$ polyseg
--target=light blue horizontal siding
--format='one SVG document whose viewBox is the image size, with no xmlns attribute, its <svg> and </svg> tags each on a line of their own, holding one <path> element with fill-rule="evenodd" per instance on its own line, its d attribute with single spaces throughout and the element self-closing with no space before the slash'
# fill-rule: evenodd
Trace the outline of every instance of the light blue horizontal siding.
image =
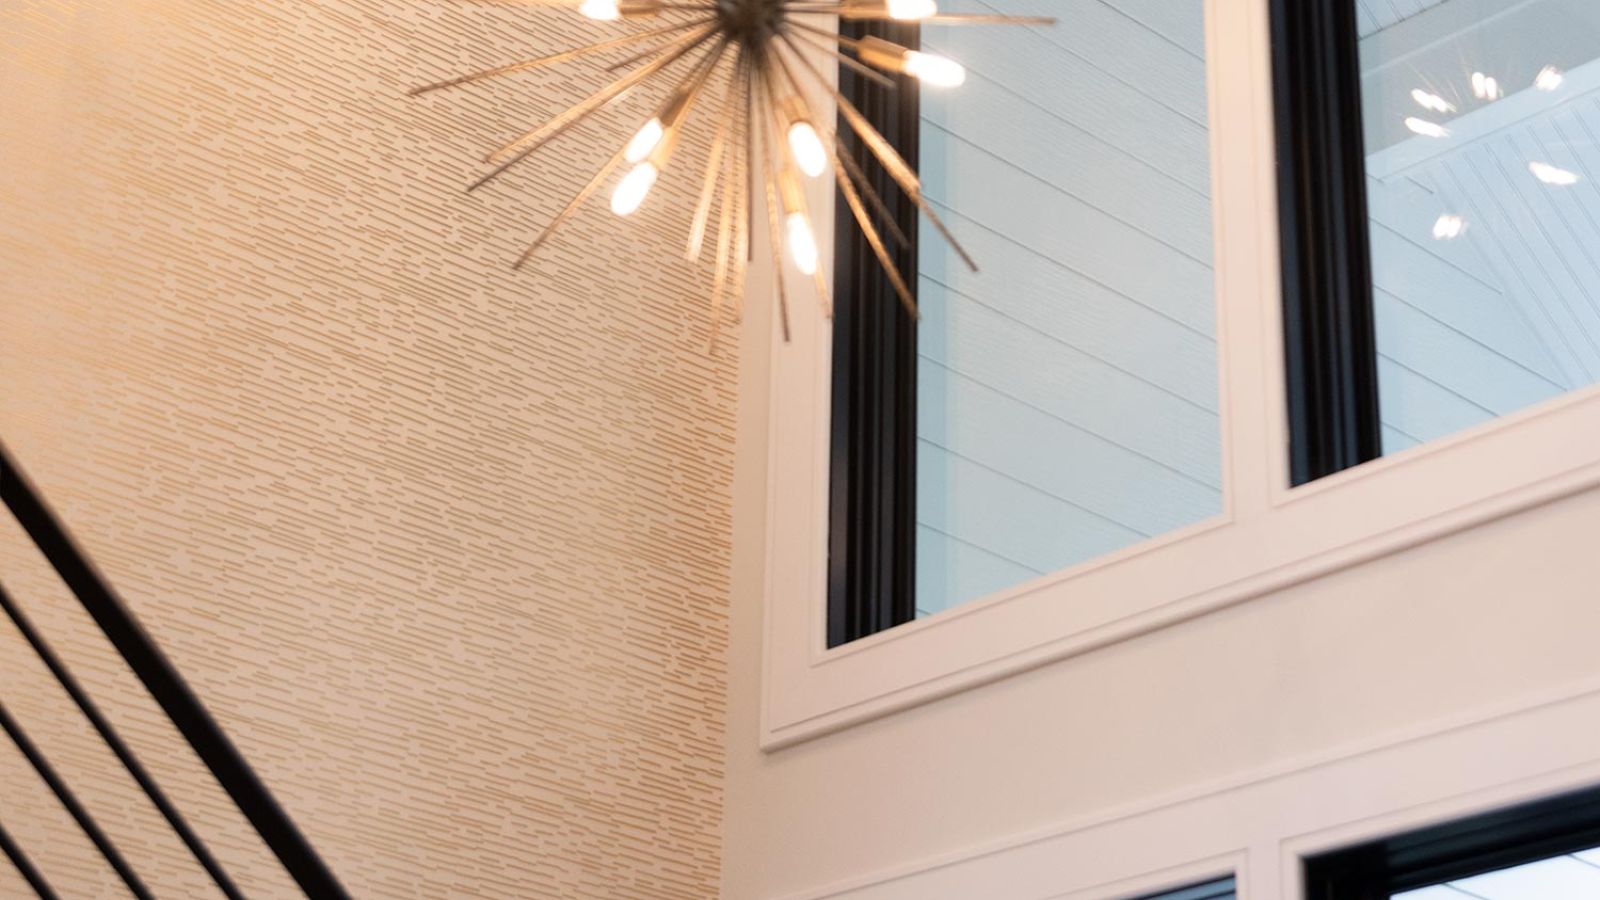
<svg viewBox="0 0 1600 900">
<path fill-rule="evenodd" d="M 1140 540 L 1143 535 L 1034 487 L 924 441 L 918 445 L 918 522 L 1037 572 L 1052 572 Z"/>
<path fill-rule="evenodd" d="M 915 565 L 917 586 L 916 606 L 919 617 L 934 614 L 964 601 L 990 594 L 1022 583 L 1041 574 L 1021 565 L 1002 558 L 983 548 L 954 538 L 926 525 L 918 525 L 916 539 L 917 549 Z"/>
<path fill-rule="evenodd" d="M 1091 0 L 953 0 L 940 5 L 953 11 L 1057 17 L 1058 26 L 1025 26 L 1064 52 L 1077 57 L 1157 103 L 1169 106 L 1201 123 L 1207 116 L 1206 69 L 1200 53 L 1175 52 L 1173 42 L 1110 3 Z M 923 26 L 923 41 L 936 43 L 952 29 L 935 24 Z M 1198 7 L 1190 11 L 1186 2 L 1166 3 L 1181 16 L 1191 16 L 1195 25 L 1199 25 Z"/>
<path fill-rule="evenodd" d="M 926 321 L 939 323 L 939 329 L 925 329 L 918 346 L 922 356 L 1027 404 L 1038 415 L 1048 415 L 1101 436 L 1116 445 L 1209 485 L 1219 484 L 1219 433 L 1217 415 L 1144 380 L 1069 349 L 1034 329 L 975 303 L 952 300 L 944 290 L 929 290 L 923 297 Z M 1011 431 L 1019 441 L 1032 439 L 1034 422 L 1018 421 Z"/>
<path fill-rule="evenodd" d="M 925 222 L 919 232 L 920 326 L 917 586 L 919 611 L 925 615 L 1216 515 L 1221 510 L 1217 378 L 1204 62 L 1161 31 L 1185 32 L 1174 7 L 1188 7 L 1198 23 L 1201 0 L 1162 0 L 1149 23 L 1112 1 L 1022 0 L 1003 12 L 1060 16 L 1057 28 L 925 28 L 923 48 L 953 56 L 969 68 L 969 82 L 956 92 L 923 91 L 920 166 L 927 195 L 982 267 L 970 272 Z M 993 13 L 988 0 L 955 0 L 948 9 Z"/>
<path fill-rule="evenodd" d="M 1100 434 L 1046 414 L 969 377 L 927 360 L 919 368 L 918 387 L 922 413 L 918 434 L 927 442 L 951 450 L 1048 494 L 1068 500 L 1144 535 L 1161 534 L 1215 513 L 1221 503 L 1217 485 L 1176 470 L 1112 442 Z M 1021 436 L 1015 432 L 1022 424 L 1029 430 Z"/>
<path fill-rule="evenodd" d="M 1025 96 L 1040 109 L 1062 119 L 1084 125 L 1120 151 L 1168 173 L 1197 191 L 1209 193 L 1208 132 L 1202 115 L 1184 114 L 1151 98 L 1166 95 L 1161 86 L 1146 77 L 1137 82 L 1142 91 L 1112 76 L 1099 66 L 1060 48 L 1036 29 L 972 27 L 928 33 L 928 48 L 958 60 L 972 72 Z M 937 99 L 942 92 L 960 104 L 965 86 L 955 92 L 923 91 L 924 98 Z M 1162 0 L 1186 6 L 1191 0 Z"/>
<path fill-rule="evenodd" d="M 1030 573 L 1066 566 L 1216 514 L 1221 508 L 1211 227 L 1202 63 L 1192 51 L 1201 37 L 1199 3 L 1091 2 L 1077 29 L 929 29 L 927 46 L 960 58 L 973 72 L 963 91 L 925 92 L 921 163 L 928 193 L 983 268 L 969 272 L 928 226 L 922 227 L 919 290 L 925 319 L 921 330 L 919 516 L 939 541 L 919 558 L 919 590 L 931 591 L 925 609 Z M 1432 222 L 1451 207 L 1448 196 L 1423 180 L 1369 183 L 1385 446 L 1392 450 L 1435 438 L 1552 396 L 1564 387 L 1557 363 L 1498 284 L 1493 268 L 1468 241 L 1433 241 Z M 961 565 L 975 565 L 982 576 L 962 577 Z"/>
<path fill-rule="evenodd" d="M 1014 94 L 977 75 L 964 86 L 962 95 L 940 94 L 923 104 L 923 144 L 957 142 L 969 148 L 968 157 L 981 153 L 1031 175 L 1057 191 L 1145 233 L 1197 260 L 1211 260 L 1211 211 L 1206 194 L 1121 151 L 1067 121 L 1039 113 Z M 948 154 L 921 160 L 925 177 L 944 184 L 961 178 L 973 163 L 952 146 Z M 945 191 L 942 196 L 961 209 L 953 191 Z"/>
</svg>

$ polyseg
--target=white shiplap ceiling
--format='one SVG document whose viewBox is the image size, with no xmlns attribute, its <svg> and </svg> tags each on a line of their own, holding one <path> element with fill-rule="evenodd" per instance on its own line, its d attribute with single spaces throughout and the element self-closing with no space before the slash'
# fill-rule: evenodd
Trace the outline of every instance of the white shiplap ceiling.
<svg viewBox="0 0 1600 900">
<path fill-rule="evenodd" d="M 1485 343 L 1519 364 L 1570 389 L 1600 380 L 1600 92 L 1600 11 L 1591 0 L 1444 0 L 1363 41 L 1364 92 L 1373 198 L 1404 197 L 1419 213 L 1398 230 L 1399 238 L 1426 247 L 1495 292 L 1516 315 L 1519 333 L 1532 336 L 1544 350 L 1538 358 L 1509 338 L 1505 321 Z M 1471 331 L 1473 314 L 1467 296 L 1440 283 L 1432 289 L 1449 299 L 1420 297 L 1428 285 L 1416 286 L 1417 301 L 1461 310 L 1460 328 Z M 1404 280 L 1395 257 L 1385 258 L 1384 244 L 1397 238 L 1374 233 L 1375 268 L 1380 282 Z M 1467 231 L 1455 241 L 1436 241 L 1430 231 L 1435 216 L 1460 216 Z M 1475 98 L 1467 84 L 1476 70 L 1496 76 L 1505 96 Z M 1422 110 L 1410 97 L 1415 87 L 1445 96 L 1456 108 L 1444 114 Z M 1442 138 L 1412 135 L 1403 124 L 1411 116 L 1424 116 L 1446 130 Z M 1548 164 L 1573 174 L 1575 184 L 1542 183 L 1529 167 Z M 1534 75 L 1548 63 L 1562 70 L 1565 81 L 1554 91 L 1536 88 Z M 1373 8 L 1389 0 L 1360 0 Z"/>
<path fill-rule="evenodd" d="M 1405 20 L 1445 1 L 1446 0 L 1356 0 L 1359 33 L 1365 37 Z"/>
</svg>

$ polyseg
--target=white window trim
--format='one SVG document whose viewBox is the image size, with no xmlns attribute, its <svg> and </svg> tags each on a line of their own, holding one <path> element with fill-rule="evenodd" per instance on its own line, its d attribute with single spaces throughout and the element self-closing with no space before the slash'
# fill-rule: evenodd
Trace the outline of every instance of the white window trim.
<svg viewBox="0 0 1600 900">
<path fill-rule="evenodd" d="M 1298 488 L 1289 486 L 1278 259 L 1273 109 L 1266 0 L 1206 0 L 1206 30 L 1216 261 L 1223 512 L 1215 518 L 838 648 L 826 648 L 830 323 L 820 315 L 807 279 L 788 278 L 792 340 L 746 350 L 770 353 L 762 747 L 775 749 L 1165 626 L 1600 485 L 1600 386 L 1579 390 L 1528 409 Z M 817 181 L 809 200 L 823 236 L 832 232 L 832 183 Z M 771 304 L 772 271 L 758 264 L 751 273 L 748 303 Z M 771 259 L 763 246 L 755 247 L 755 260 Z M 746 359 L 745 372 L 765 370 Z"/>
<path fill-rule="evenodd" d="M 1136 897 L 1235 875 L 1239 900 L 1305 900 L 1302 861 L 1309 856 L 1600 785 L 1600 756 L 1593 724 L 1600 715 L 1600 681 L 1592 680 L 1514 703 L 1435 720 L 1180 790 L 887 868 L 822 887 L 785 895 L 782 900 L 901 900 L 932 897 L 1012 896 L 1078 900 Z"/>
</svg>

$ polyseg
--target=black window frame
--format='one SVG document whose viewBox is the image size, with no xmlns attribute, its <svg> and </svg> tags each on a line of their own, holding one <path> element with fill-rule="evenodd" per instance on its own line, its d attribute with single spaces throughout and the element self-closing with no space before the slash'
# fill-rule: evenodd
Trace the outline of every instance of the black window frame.
<svg viewBox="0 0 1600 900">
<path fill-rule="evenodd" d="M 1307 858 L 1303 865 L 1307 900 L 1388 900 L 1392 894 L 1484 874 L 1600 846 L 1600 786 L 1483 813 Z"/>
<path fill-rule="evenodd" d="M 1377 458 L 1382 454 L 1365 161 L 1356 0 L 1271 0 L 1272 77 L 1275 106 L 1285 362 L 1291 486 L 1298 486 Z"/>
<path fill-rule="evenodd" d="M 1366 192 L 1355 0 L 1270 0 L 1278 181 L 1290 483 L 1295 487 L 1376 458 L 1382 454 Z M 835 266 L 830 455 L 827 645 L 833 648 L 915 618 L 917 331 L 841 197 L 835 197 Z M 838 87 L 915 167 L 918 161 L 919 117 L 917 84 L 902 74 L 888 90 L 842 67 Z M 838 129 L 843 151 L 858 162 L 910 244 L 889 249 L 895 264 L 915 293 L 917 212 L 848 127 Z M 874 34 L 915 49 L 920 43 L 916 25 L 844 20 L 840 31 L 851 38 Z"/>
<path fill-rule="evenodd" d="M 835 265 L 830 453 L 827 643 L 831 649 L 915 618 L 917 329 L 841 196 L 835 195 Z M 918 164 L 920 108 L 918 83 L 906 75 L 896 76 L 893 89 L 877 85 L 848 68 L 839 68 L 839 91 L 882 133 L 914 169 Z M 905 246 L 888 245 L 889 255 L 916 296 L 917 209 L 849 127 L 837 128 L 842 152 L 854 159 L 908 241 Z M 853 38 L 875 35 L 913 49 L 920 47 L 920 29 L 913 24 L 842 20 L 840 32 Z"/>
</svg>

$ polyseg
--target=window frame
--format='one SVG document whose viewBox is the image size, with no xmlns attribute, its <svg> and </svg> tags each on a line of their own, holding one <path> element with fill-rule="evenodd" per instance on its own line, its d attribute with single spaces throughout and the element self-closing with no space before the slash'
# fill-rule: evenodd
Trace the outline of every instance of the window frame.
<svg viewBox="0 0 1600 900">
<path fill-rule="evenodd" d="M 1280 233 L 1290 482 L 1297 486 L 1382 457 L 1374 303 L 1361 94 L 1358 28 L 1354 0 L 1271 0 L 1273 80 L 1277 129 Z"/>
<path fill-rule="evenodd" d="M 1382 445 L 1356 15 L 1351 0 L 1272 0 L 1271 23 L 1280 189 L 1279 204 L 1290 481 L 1300 485 L 1381 457 Z M 865 238 L 854 227 L 835 230 L 834 309 L 827 646 L 837 647 L 915 619 L 918 332 Z M 903 74 L 890 91 L 846 69 L 839 73 L 839 89 L 915 169 L 920 139 L 919 87 Z M 841 150 L 856 161 L 910 243 L 891 249 L 892 258 L 914 295 L 917 288 L 917 210 L 849 128 L 843 128 Z M 915 49 L 921 41 L 917 25 L 858 21 L 841 21 L 841 33 L 856 39 L 872 34 Z M 835 221 L 850 220 L 845 200 L 834 198 Z"/>
<path fill-rule="evenodd" d="M 1572 852 L 1600 847 L 1600 788 L 1589 789 L 1486 812 L 1306 858 L 1304 862 L 1305 900 L 1388 900 L 1392 894 L 1515 867 Z"/>
<path fill-rule="evenodd" d="M 771 751 L 1165 627 L 1600 485 L 1600 386 L 1581 389 L 1444 438 L 1298 485 L 1290 477 L 1283 279 L 1278 257 L 1280 231 L 1269 9 L 1273 0 L 1204 0 L 1211 139 L 1223 502 L 1220 516 L 972 602 L 841 645 L 829 645 L 828 616 L 833 325 L 811 301 L 810 284 L 790 283 L 792 339 L 785 343 L 771 319 L 773 280 L 759 233 L 745 301 L 741 451 L 765 461 L 754 496 L 735 494 L 741 514 L 764 520 L 758 554 L 763 571 L 763 665 L 761 745 Z M 833 184 L 812 178 L 807 199 L 817 218 L 827 275 L 834 271 Z M 820 115 L 832 117 L 832 97 L 819 91 L 809 97 Z"/>
<path fill-rule="evenodd" d="M 832 396 L 827 646 L 840 646 L 915 619 L 915 591 L 917 439 L 917 324 L 906 312 L 893 285 L 858 227 L 835 229 Z M 911 77 L 897 74 L 893 90 L 877 85 L 851 70 L 840 68 L 838 88 L 916 170 L 920 127 L 919 87 Z M 842 153 L 854 160 L 908 242 L 903 246 L 889 245 L 889 253 L 915 298 L 917 290 L 918 210 L 850 128 L 838 128 Z M 920 47 L 920 28 L 913 24 L 848 20 L 840 22 L 840 32 L 854 38 L 878 36 L 912 49 Z M 841 195 L 833 200 L 835 221 L 853 221 Z"/>
</svg>

